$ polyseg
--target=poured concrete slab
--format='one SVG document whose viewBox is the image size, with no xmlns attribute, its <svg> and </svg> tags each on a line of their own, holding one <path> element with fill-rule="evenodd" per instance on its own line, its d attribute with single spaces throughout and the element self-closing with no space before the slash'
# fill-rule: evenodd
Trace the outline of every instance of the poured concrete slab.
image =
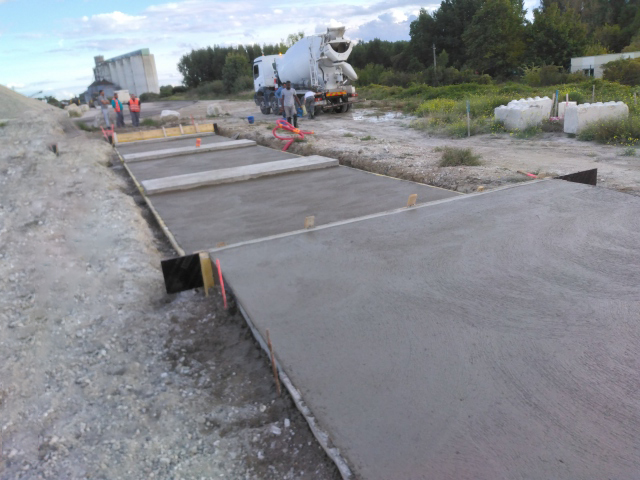
<svg viewBox="0 0 640 480">
<path fill-rule="evenodd" d="M 231 141 L 216 142 L 200 146 L 201 147 L 192 146 L 172 148 L 168 148 L 157 150 L 152 150 L 136 153 L 126 154 L 122 155 L 123 160 L 128 163 L 157 159 L 161 158 L 174 157 L 196 153 L 203 153 L 213 151 L 220 151 L 255 146 L 257 142 L 250 140 L 229 140 Z"/>
<path fill-rule="evenodd" d="M 115 148 L 122 154 L 140 153 L 149 151 L 180 147 L 195 146 L 195 142 L 197 138 L 201 138 L 201 145 L 206 145 L 214 143 L 225 142 L 231 139 L 211 133 L 205 133 L 196 135 L 186 135 L 178 137 L 171 137 L 132 142 L 120 143 Z"/>
<path fill-rule="evenodd" d="M 638 382 L 640 333 L 640 198 L 612 191 L 553 179 L 477 195 L 469 195 L 371 219 L 215 252 L 227 283 L 261 336 L 269 329 L 276 356 L 318 422 L 349 462 L 358 480 L 469 479 L 634 479 L 640 470 L 640 399 Z"/>
<path fill-rule="evenodd" d="M 297 155 L 260 146 L 254 146 L 240 149 L 217 152 L 197 153 L 175 157 L 139 162 L 133 162 L 127 165 L 139 182 L 151 179 L 207 171 L 215 169 L 236 167 L 299 157 Z"/>
<path fill-rule="evenodd" d="M 345 167 L 336 167 L 323 170 L 293 173 L 232 184 L 154 195 L 151 200 L 156 210 L 183 249 L 189 252 L 215 247 L 220 242 L 231 244 L 302 229 L 306 216 L 314 215 L 316 226 L 402 207 L 406 204 L 409 194 L 418 193 L 418 204 L 459 195 L 454 192 L 411 182 L 381 176 Z"/>
<path fill-rule="evenodd" d="M 339 162 L 335 159 L 315 155 L 306 157 L 301 157 L 251 165 L 186 174 L 143 181 L 142 185 L 146 193 L 150 195 L 223 184 L 241 182 L 253 179 L 293 172 L 306 171 L 338 166 Z"/>
</svg>

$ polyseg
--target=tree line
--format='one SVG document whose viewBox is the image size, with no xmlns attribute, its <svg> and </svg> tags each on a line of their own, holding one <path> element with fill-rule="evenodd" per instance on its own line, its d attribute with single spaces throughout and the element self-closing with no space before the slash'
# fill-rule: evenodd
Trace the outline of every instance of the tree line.
<svg viewBox="0 0 640 480">
<path fill-rule="evenodd" d="M 409 41 L 385 41 L 377 39 L 355 45 L 349 61 L 359 73 L 359 84 L 380 83 L 390 85 L 404 85 L 415 81 L 433 84 L 447 84 L 473 81 L 484 84 L 494 78 L 502 80 L 532 72 L 539 67 L 550 74 L 568 68 L 572 57 L 640 50 L 640 6 L 638 0 L 541 0 L 540 6 L 533 10 L 533 20 L 527 19 L 523 0 L 444 0 L 433 13 L 423 9 L 409 27 Z M 214 46 L 192 51 L 182 57 L 178 65 L 185 87 L 197 87 L 207 82 L 219 81 L 228 92 L 240 87 L 252 88 L 251 65 L 254 58 L 264 55 L 283 53 L 304 34 L 300 33 L 272 45 L 240 45 L 233 47 Z"/>
</svg>

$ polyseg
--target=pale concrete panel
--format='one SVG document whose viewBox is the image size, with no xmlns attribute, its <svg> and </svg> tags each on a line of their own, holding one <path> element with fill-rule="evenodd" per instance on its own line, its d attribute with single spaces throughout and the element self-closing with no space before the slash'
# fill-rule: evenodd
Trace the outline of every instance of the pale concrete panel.
<svg viewBox="0 0 640 480">
<path fill-rule="evenodd" d="M 277 359 L 319 424 L 354 469 L 354 478 L 372 480 L 614 479 L 636 479 L 640 470 L 640 398 L 637 394 L 637 353 L 640 336 L 640 198 L 609 190 L 556 180 L 550 180 L 478 195 L 472 195 L 351 224 L 307 232 L 213 253 L 211 258 L 219 258 L 226 283 L 263 338 L 268 328 Z M 211 235 L 223 239 L 224 234 L 211 227 Z"/>
<path fill-rule="evenodd" d="M 148 91 L 154 93 L 158 93 L 160 92 L 159 88 L 158 77 L 156 69 L 155 59 L 153 54 L 142 56 Z"/>
<path fill-rule="evenodd" d="M 307 157 L 301 157 L 230 168 L 226 168 L 154 179 L 143 181 L 142 185 L 146 193 L 150 195 L 217 185 L 228 183 L 235 183 L 270 176 L 300 171 L 314 170 L 331 167 L 337 167 L 339 164 L 338 160 L 315 155 Z"/>
<path fill-rule="evenodd" d="M 124 162 L 134 162 L 187 155 L 197 153 L 204 153 L 214 151 L 221 151 L 256 146 L 256 141 L 241 139 L 236 140 L 217 142 L 208 144 L 204 144 L 199 147 L 192 146 L 165 148 L 159 150 L 128 154 L 122 155 Z"/>
</svg>

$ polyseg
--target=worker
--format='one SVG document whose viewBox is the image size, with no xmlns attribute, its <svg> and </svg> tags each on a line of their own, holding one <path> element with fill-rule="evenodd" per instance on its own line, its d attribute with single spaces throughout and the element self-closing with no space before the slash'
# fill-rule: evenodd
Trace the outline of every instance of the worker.
<svg viewBox="0 0 640 480">
<path fill-rule="evenodd" d="M 295 89 L 291 88 L 291 82 L 287 81 L 285 84 L 285 88 L 282 92 L 282 107 L 288 122 L 297 128 L 297 115 L 296 106 L 301 107 L 301 103 L 296 94 Z M 292 121 L 292 116 L 293 118 L 293 124 Z"/>
<path fill-rule="evenodd" d="M 111 103 L 116 113 L 116 127 L 124 127 L 123 107 L 122 104 L 118 98 L 118 94 L 115 92 Z"/>
<path fill-rule="evenodd" d="M 130 94 L 130 101 L 126 103 L 128 104 L 133 126 L 138 127 L 139 126 L 140 106 L 140 99 L 134 94 Z"/>
<path fill-rule="evenodd" d="M 315 93 L 311 91 L 307 91 L 304 96 L 305 106 L 308 116 L 309 119 L 314 119 L 315 109 Z"/>
<path fill-rule="evenodd" d="M 110 122 L 108 110 L 108 102 L 104 94 L 104 90 L 100 90 L 99 93 L 97 100 L 100 105 L 102 114 L 104 118 L 105 122 L 107 128 L 109 128 L 111 124 Z"/>
</svg>

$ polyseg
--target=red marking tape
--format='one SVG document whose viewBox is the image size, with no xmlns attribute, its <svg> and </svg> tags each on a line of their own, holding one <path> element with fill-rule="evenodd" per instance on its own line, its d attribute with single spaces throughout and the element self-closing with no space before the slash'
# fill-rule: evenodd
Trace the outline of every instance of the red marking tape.
<svg viewBox="0 0 640 480">
<path fill-rule="evenodd" d="M 216 265 L 218 272 L 219 280 L 221 287 L 222 296 L 223 298 L 224 308 L 227 309 L 227 302 L 226 295 L 223 278 L 221 271 L 221 268 L 219 259 L 216 259 Z"/>
</svg>

